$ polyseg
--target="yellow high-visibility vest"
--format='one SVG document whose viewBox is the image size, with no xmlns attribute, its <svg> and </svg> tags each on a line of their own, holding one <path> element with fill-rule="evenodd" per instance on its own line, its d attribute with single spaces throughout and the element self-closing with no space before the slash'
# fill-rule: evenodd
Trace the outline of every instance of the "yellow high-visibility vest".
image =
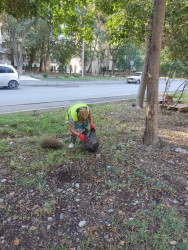
<svg viewBox="0 0 188 250">
<path fill-rule="evenodd" d="M 78 121 L 78 114 L 79 108 L 84 107 L 86 107 L 89 115 L 89 108 L 87 104 L 83 103 L 79 103 L 79 104 L 72 105 L 69 109 L 67 114 L 65 118 L 67 120 L 71 119 L 69 118 L 72 117 L 73 121 L 76 122 Z"/>
</svg>

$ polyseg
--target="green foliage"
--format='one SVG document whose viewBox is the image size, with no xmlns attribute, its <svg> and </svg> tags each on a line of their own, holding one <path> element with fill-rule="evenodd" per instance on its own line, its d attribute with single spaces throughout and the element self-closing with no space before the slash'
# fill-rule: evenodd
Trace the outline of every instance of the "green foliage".
<svg viewBox="0 0 188 250">
<path fill-rule="evenodd" d="M 174 60 L 170 60 L 169 58 L 169 60 L 165 62 L 161 62 L 161 75 L 167 76 L 171 78 L 182 77 L 187 77 L 187 67 L 182 61 L 178 59 Z"/>
<path fill-rule="evenodd" d="M 116 44 L 123 43 L 125 39 L 130 39 L 136 43 L 143 42 L 145 39 L 145 35 L 147 32 L 147 25 L 151 16 L 152 10 L 152 6 L 151 1 L 147 0 L 143 1 L 131 0 L 124 1 L 120 0 L 116 1 L 102 1 L 98 0 L 96 3 L 97 10 L 106 13 L 108 16 L 107 21 L 107 25 L 106 23 L 108 33 L 110 36 L 110 42 L 112 45 Z"/>
<path fill-rule="evenodd" d="M 19 19 L 27 17 L 31 17 L 39 15 L 44 8 L 45 8 L 45 4 L 49 2 L 48 0 L 39 0 L 41 1 L 33 0 L 34 1 L 26 0 L 1 0 L 0 3 L 0 13 L 2 13 L 4 11 L 10 15 L 11 15 L 16 18 Z"/>
<path fill-rule="evenodd" d="M 72 32 L 75 34 L 78 39 L 85 37 L 85 41 L 92 41 L 93 39 L 93 35 L 92 28 L 94 19 L 94 15 L 93 10 L 89 5 L 88 1 L 79 0 L 75 1 L 70 0 L 68 1 L 63 1 L 62 4 L 60 3 L 55 4 L 53 8 L 53 21 L 56 26 L 56 32 L 60 34 L 60 30 L 59 28 L 60 26 L 63 33 L 64 33 L 66 37 L 69 37 Z"/>
<path fill-rule="evenodd" d="M 134 60 L 134 66 L 137 71 L 142 69 L 144 60 L 144 52 L 141 48 L 141 46 L 134 46 L 134 44 L 128 44 L 124 46 L 120 52 L 121 52 L 117 60 L 117 62 L 116 67 L 121 70 L 130 70 L 130 61 L 133 60 Z"/>
<path fill-rule="evenodd" d="M 160 67 L 161 75 L 162 75 L 173 78 L 174 77 L 187 77 L 187 67 L 186 63 L 182 62 L 184 61 L 180 59 L 172 59 L 171 56 L 171 48 L 167 47 L 166 47 L 162 50 L 161 57 L 161 62 Z"/>
<path fill-rule="evenodd" d="M 64 39 L 59 39 L 57 36 L 56 40 L 51 49 L 52 54 L 51 59 L 54 60 L 58 61 L 61 65 L 60 70 L 62 73 L 66 73 L 65 65 L 67 65 L 72 57 L 78 57 L 80 56 L 81 48 L 81 43 L 77 41 L 76 41 L 75 37 L 71 36 L 67 39 L 63 38 Z"/>
<path fill-rule="evenodd" d="M 66 73 L 66 66 L 65 66 L 61 64 L 60 64 L 59 68 L 59 72 L 62 73 Z"/>
<path fill-rule="evenodd" d="M 182 94 L 180 101 L 181 99 L 182 103 L 184 103 L 188 104 L 188 92 L 184 92 L 183 95 Z M 173 95 L 174 98 L 179 99 L 180 95 L 181 94 L 177 94 Z"/>
<path fill-rule="evenodd" d="M 47 78 L 48 76 L 48 74 L 46 73 L 42 75 L 44 76 L 42 77 Z"/>
<path fill-rule="evenodd" d="M 188 8 L 188 4 L 186 1 L 182 0 L 177 1 L 173 0 L 167 0 L 166 17 L 164 31 L 163 44 L 169 48 L 169 59 L 174 60 L 178 59 L 184 63 L 185 64 L 187 64 L 188 58 L 188 54 L 186 53 L 188 50 L 188 35 L 187 37 L 188 31 L 187 18 Z"/>
</svg>

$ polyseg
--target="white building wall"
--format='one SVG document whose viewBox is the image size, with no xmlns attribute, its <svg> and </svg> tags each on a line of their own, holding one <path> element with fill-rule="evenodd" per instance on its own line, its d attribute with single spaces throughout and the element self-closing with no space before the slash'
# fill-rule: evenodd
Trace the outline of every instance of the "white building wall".
<svg viewBox="0 0 188 250">
<path fill-rule="evenodd" d="M 72 73 L 77 73 L 77 74 L 81 73 L 82 67 L 81 68 L 81 63 L 79 58 L 72 58 L 70 62 L 70 64 L 72 67 Z M 67 73 L 70 73 L 70 68 L 67 68 Z"/>
</svg>

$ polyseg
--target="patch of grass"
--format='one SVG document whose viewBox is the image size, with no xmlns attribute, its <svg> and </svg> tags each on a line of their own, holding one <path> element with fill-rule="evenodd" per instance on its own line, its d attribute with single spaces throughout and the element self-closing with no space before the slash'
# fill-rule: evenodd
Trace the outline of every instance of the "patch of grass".
<svg viewBox="0 0 188 250">
<path fill-rule="evenodd" d="M 166 208 L 162 206 L 153 206 L 152 210 L 146 210 L 142 211 L 142 215 L 137 216 L 137 215 L 133 218 L 129 219 L 125 219 L 123 217 L 117 221 L 116 217 L 112 216 L 112 225 L 117 231 L 119 238 L 119 243 L 120 241 L 123 249 L 142 249 L 140 248 L 147 249 L 171 249 L 172 245 L 171 242 L 174 241 L 177 249 L 186 249 L 186 243 L 182 242 L 181 240 L 183 236 L 186 237 L 185 232 L 186 228 L 185 221 L 178 217 L 175 211 L 171 211 Z M 120 224 L 124 224 L 124 231 L 120 232 L 118 229 Z"/>
<path fill-rule="evenodd" d="M 77 74 L 55 74 L 57 75 L 51 74 L 47 74 L 48 80 L 49 81 L 65 81 L 69 80 L 74 81 L 81 81 L 79 80 L 86 81 L 96 81 L 103 80 L 101 81 L 118 80 L 116 81 L 120 80 L 122 81 L 123 79 L 126 83 L 126 78 L 124 77 L 120 77 L 102 76 L 88 76 L 82 77 L 81 75 Z M 34 77 L 42 80 L 44 78 L 43 74 L 36 74 Z"/>
<path fill-rule="evenodd" d="M 2 157 L 7 156 L 11 156 L 12 155 L 10 142 L 6 140 L 2 139 L 4 140 L 0 141 L 0 156 Z"/>
<path fill-rule="evenodd" d="M 183 94 L 180 100 L 183 102 L 181 103 L 185 103 L 188 104 L 188 92 L 187 92 L 183 93 Z M 173 97 L 177 99 L 179 99 L 179 98 L 181 94 L 175 94 Z"/>
<path fill-rule="evenodd" d="M 36 175 L 32 175 L 31 174 L 27 175 L 23 176 L 23 175 L 18 177 L 17 180 L 18 185 L 22 186 L 23 187 L 28 189 L 36 187 L 38 187 L 39 191 L 43 192 L 45 189 L 47 184 L 46 180 L 44 176 L 40 174 Z"/>
</svg>

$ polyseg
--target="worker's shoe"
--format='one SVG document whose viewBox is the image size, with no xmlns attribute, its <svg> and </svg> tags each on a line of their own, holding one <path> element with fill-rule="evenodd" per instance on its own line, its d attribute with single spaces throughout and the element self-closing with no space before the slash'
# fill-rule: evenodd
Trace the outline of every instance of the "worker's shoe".
<svg viewBox="0 0 188 250">
<path fill-rule="evenodd" d="M 69 150 L 70 149 L 74 147 L 74 143 L 71 142 L 69 146 Z"/>
</svg>

